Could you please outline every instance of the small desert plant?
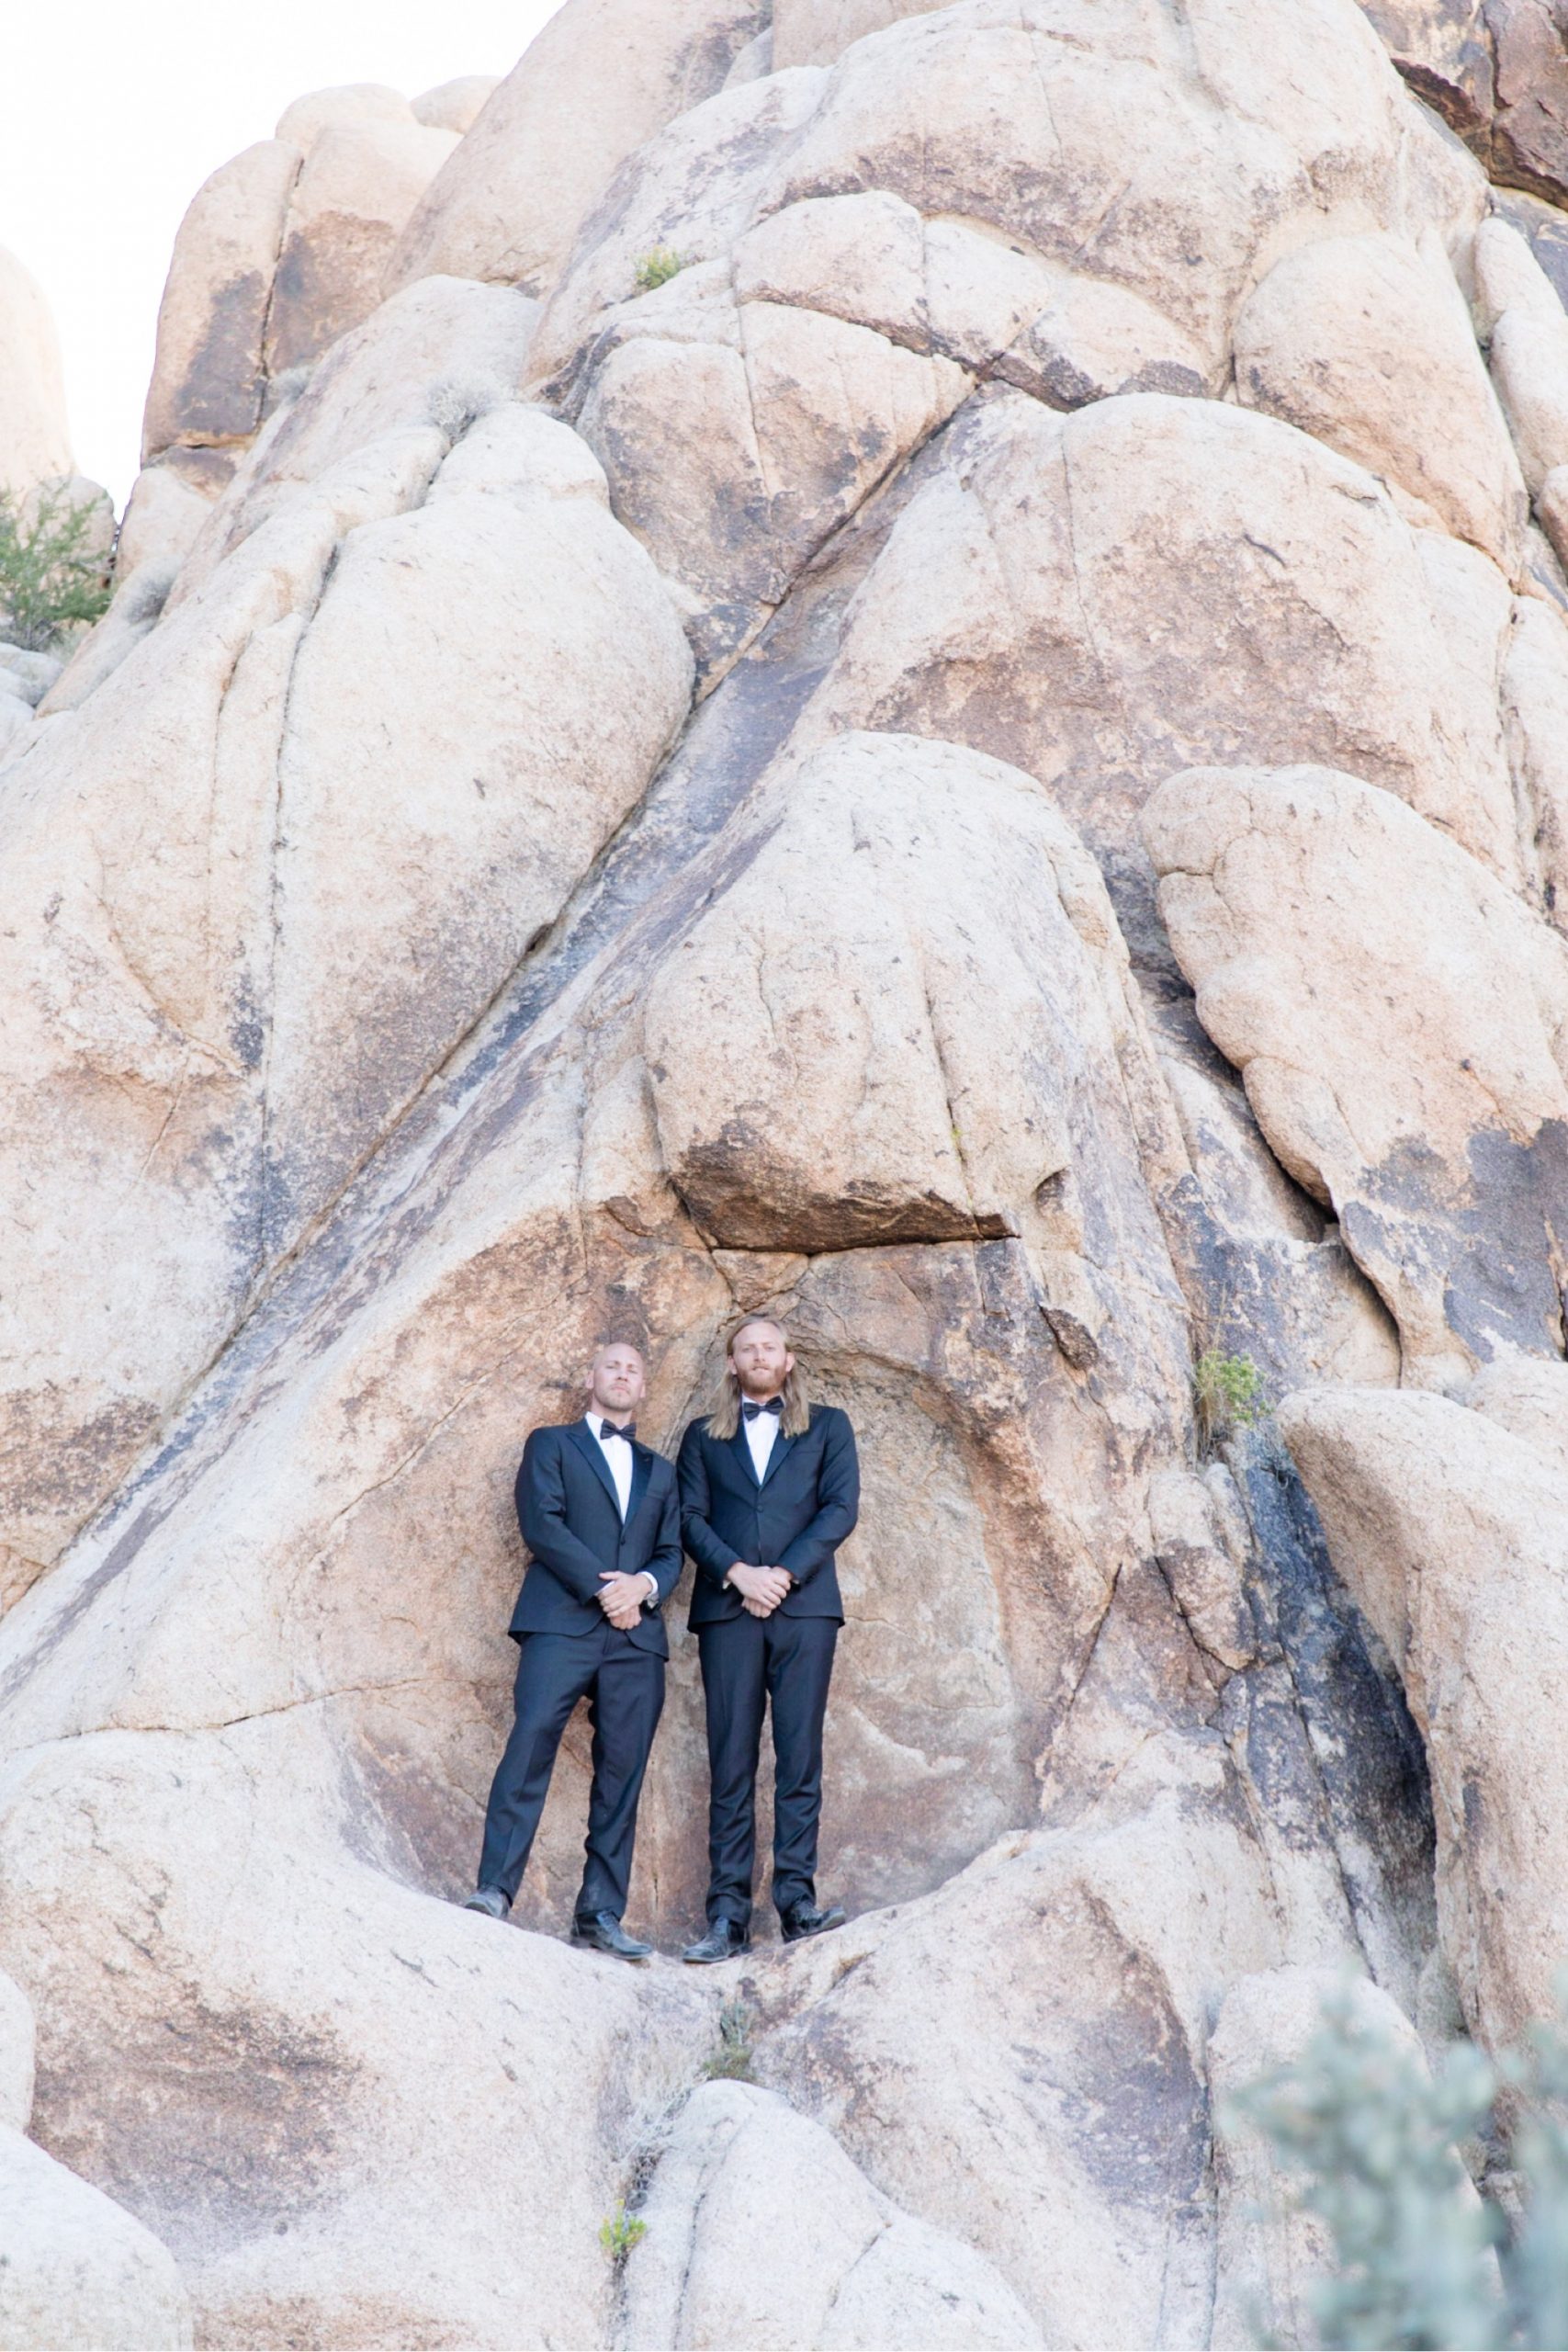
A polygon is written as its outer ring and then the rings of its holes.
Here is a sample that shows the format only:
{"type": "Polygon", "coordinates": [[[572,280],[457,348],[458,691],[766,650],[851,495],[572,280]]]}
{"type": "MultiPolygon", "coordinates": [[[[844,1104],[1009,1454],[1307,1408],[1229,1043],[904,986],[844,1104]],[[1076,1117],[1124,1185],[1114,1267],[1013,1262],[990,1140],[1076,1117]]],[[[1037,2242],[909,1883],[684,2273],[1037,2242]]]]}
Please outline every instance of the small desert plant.
{"type": "Polygon", "coordinates": [[[1210,1348],[1198,1357],[1192,1376],[1193,1395],[1201,1439],[1205,1448],[1211,1448],[1235,1429],[1252,1426],[1269,1412],[1261,1374],[1249,1356],[1228,1353],[1219,1348],[1210,1348]]]}
{"type": "Polygon", "coordinates": [[[1436,2075],[1428,2074],[1413,2046],[1356,2017],[1348,1990],[1325,2002],[1322,2025],[1299,2063],[1251,2086],[1233,2102],[1234,2114],[1261,2129],[1284,2165],[1301,2177],[1299,2202],[1325,2223],[1334,2247],[1335,2272],[1309,2291],[1323,2345],[1332,2347],[1412,2347],[1415,2352],[1492,2352],[1497,2347],[1568,2344],[1568,2043],[1560,2028],[1539,2028],[1523,2049],[1492,2061],[1468,2042],[1453,2044],[1436,2075]],[[1510,2158],[1523,2197],[1519,2218],[1511,2230],[1497,2205],[1471,2193],[1455,2143],[1479,2141],[1494,2128],[1494,2101],[1506,2086],[1513,2095],[1510,2158]]]}
{"type": "Polygon", "coordinates": [[[643,254],[637,262],[635,274],[635,282],[637,292],[644,293],[657,289],[678,275],[684,266],[682,257],[671,248],[656,246],[643,254]]]}
{"type": "Polygon", "coordinates": [[[627,2214],[625,2200],[620,2199],[610,2215],[600,2225],[599,2243],[612,2263],[621,2264],[647,2233],[647,2223],[639,2218],[627,2214]]]}
{"type": "Polygon", "coordinates": [[[753,2053],[751,2038],[755,2011],[742,1997],[728,2002],[720,2012],[718,2042],[702,2068],[704,2079],[751,2080],[753,2053]]]}
{"type": "Polygon", "coordinates": [[[64,485],[41,490],[25,501],[0,487],[0,637],[28,650],[46,651],[71,624],[98,619],[109,603],[108,560],[93,541],[96,515],[93,504],[73,502],[64,485]]]}

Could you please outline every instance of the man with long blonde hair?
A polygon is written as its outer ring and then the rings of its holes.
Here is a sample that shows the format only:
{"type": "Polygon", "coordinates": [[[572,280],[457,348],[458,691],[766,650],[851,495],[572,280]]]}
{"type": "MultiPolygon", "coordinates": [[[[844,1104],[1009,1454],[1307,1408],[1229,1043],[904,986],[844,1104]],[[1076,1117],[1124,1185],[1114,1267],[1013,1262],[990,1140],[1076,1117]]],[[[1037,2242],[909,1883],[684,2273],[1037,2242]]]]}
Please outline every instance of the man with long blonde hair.
{"type": "Polygon", "coordinates": [[[822,1734],[837,1634],[843,1614],[835,1567],[835,1552],[857,1522],[860,1476],[852,1428],[841,1408],[809,1402],[784,1329],[770,1317],[751,1317],[732,1333],[721,1390],[710,1413],[687,1426],[678,1456],[682,1541],[697,1567],[688,1622],[697,1636],[705,1693],[711,1781],[707,1933],[683,1953],[694,1963],[720,1962],[749,1947],[755,1853],[755,1784],[764,1709],[772,1702],[775,1775],[773,1896],[786,1943],[825,1932],[843,1923],[843,1909],[818,1907],[815,1881],[822,1783],[822,1734]]]}

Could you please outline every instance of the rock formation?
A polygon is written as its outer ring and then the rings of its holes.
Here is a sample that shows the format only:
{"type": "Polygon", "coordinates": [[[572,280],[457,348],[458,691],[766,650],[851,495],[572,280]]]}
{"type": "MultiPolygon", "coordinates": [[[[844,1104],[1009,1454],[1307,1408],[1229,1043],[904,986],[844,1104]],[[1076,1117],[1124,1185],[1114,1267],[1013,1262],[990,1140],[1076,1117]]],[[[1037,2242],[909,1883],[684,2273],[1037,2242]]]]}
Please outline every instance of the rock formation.
{"type": "Polygon", "coordinates": [[[72,470],[62,368],[53,322],[41,289],[16,255],[0,248],[0,345],[6,358],[0,382],[0,485],[17,496],[72,470]]]}
{"type": "Polygon", "coordinates": [[[355,85],[313,93],[287,107],[271,139],[255,143],[216,171],[197,194],[180,228],[159,316],[156,358],[143,421],[142,468],[127,515],[126,571],[154,555],[183,555],[212,500],[299,374],[378,305],[389,260],[418,200],[482,107],[493,85],[472,75],[409,100],[381,85],[355,85]]]}
{"type": "MultiPolygon", "coordinates": [[[[29,2165],[61,2212],[60,2341],[109,2289],[207,2345],[1235,2346],[1258,2300],[1300,2341],[1312,2243],[1249,2218],[1267,2161],[1217,2132],[1216,2098],[1302,2040],[1319,1987],[1348,1961],[1378,2014],[1506,2036],[1543,2007],[1567,1941],[1553,1724],[1567,1431],[1562,1281],[1568,1234],[1568,322],[1552,277],[1560,220],[1501,60],[1525,10],[1453,12],[1486,135],[1447,128],[1396,7],[1236,0],[779,0],[765,8],[570,0],[500,86],[317,93],[198,195],[175,251],[116,597],[0,765],[0,1153],[4,1159],[0,1958],[38,2021],[29,2165]],[[588,1758],[572,1727],[515,1926],[460,1912],[509,1701],[516,1455],[608,1329],[646,1344],[649,1430],[669,1445],[713,1383],[732,1315],[785,1314],[818,1393],[852,1412],[866,1476],[829,1724],[824,1883],[855,1915],[838,1936],[717,1973],[624,1969],[563,1948],[588,1758]],[[1193,1414],[1193,1363],[1205,1351],[1249,1357],[1278,1411],[1215,1450],[1193,1414]],[[98,2197],[102,2268],[73,2282],[69,2200],[98,2197]],[[623,2199],[647,2234],[610,2261],[598,2231],[623,2199]],[[789,2216],[758,2250],[764,2189],[789,2216]]],[[[669,1951],[701,1905],[705,1782],[694,1645],[680,1638],[640,1831],[634,1915],[669,1951]]]]}

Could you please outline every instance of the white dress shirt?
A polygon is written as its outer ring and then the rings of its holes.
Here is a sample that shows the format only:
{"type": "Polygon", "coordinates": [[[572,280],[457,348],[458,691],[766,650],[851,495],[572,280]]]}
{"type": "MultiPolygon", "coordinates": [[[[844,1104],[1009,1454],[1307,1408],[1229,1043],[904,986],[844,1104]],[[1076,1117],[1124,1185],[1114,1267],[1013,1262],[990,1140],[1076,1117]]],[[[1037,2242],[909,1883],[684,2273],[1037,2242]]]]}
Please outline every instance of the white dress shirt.
{"type": "Polygon", "coordinates": [[[760,1484],[764,1476],[780,1426],[780,1416],[770,1411],[761,1411],[751,1417],[746,1415],[742,1407],[742,1422],[755,1474],[760,1484]]]}
{"type": "MultiPolygon", "coordinates": [[[[634,1466],[631,1442],[615,1434],[615,1426],[598,1413],[591,1412],[584,1416],[589,1428],[600,1445],[614,1481],[621,1518],[624,1525],[628,1513],[634,1466]],[[605,1442],[606,1430],[611,1431],[610,1443],[605,1442]]],[[[649,1590],[642,1605],[646,1608],[658,1600],[658,1581],[650,1570],[642,1571],[649,1590]]]]}
{"type": "Polygon", "coordinates": [[[743,1401],[741,1426],[744,1431],[755,1474],[760,1485],[763,1479],[781,1425],[781,1415],[766,1410],[749,1416],[745,1413],[743,1401]]]}

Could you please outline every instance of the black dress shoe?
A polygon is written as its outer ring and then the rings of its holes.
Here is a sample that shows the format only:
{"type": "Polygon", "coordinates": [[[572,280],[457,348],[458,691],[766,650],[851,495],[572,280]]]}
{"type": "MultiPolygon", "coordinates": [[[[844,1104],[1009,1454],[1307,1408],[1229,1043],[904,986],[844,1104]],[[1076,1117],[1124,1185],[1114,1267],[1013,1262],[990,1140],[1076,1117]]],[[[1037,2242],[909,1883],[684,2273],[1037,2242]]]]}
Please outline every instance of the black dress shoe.
{"type": "Polygon", "coordinates": [[[820,1935],[840,1927],[845,1923],[846,1914],[842,1906],[833,1905],[822,1910],[810,1903],[802,1903],[781,1914],[781,1938],[785,1944],[820,1935]]]}
{"type": "Polygon", "coordinates": [[[750,1941],[749,1930],[734,1920],[721,1918],[713,1925],[703,1938],[684,1950],[682,1957],[686,1962],[694,1964],[710,1964],[724,1962],[750,1950],[750,1941]]]}
{"type": "Polygon", "coordinates": [[[644,1961],[651,1955],[652,1945],[631,1939],[624,1931],[618,1919],[606,1910],[588,1917],[574,1918],[570,1941],[626,1961],[644,1961]]]}
{"type": "Polygon", "coordinates": [[[502,1890],[492,1885],[480,1887],[467,1898],[462,1907],[477,1911],[498,1920],[505,1920],[512,1905],[502,1890]]]}

